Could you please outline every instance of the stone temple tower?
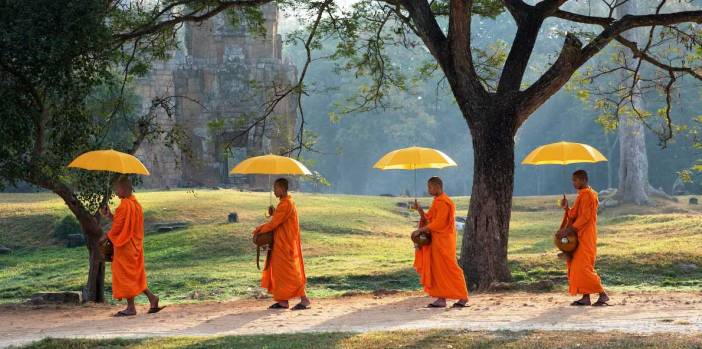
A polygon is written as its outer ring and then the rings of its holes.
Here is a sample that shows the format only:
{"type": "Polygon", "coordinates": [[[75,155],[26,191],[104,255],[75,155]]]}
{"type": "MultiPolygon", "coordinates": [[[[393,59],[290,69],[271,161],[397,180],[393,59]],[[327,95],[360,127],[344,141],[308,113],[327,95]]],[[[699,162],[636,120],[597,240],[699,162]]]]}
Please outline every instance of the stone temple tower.
{"type": "Polygon", "coordinates": [[[169,61],[156,64],[149,75],[137,82],[137,93],[143,97],[144,109],[148,108],[152,98],[158,96],[181,96],[176,99],[174,119],[160,114],[159,119],[165,129],[177,127],[188,141],[183,149],[165,147],[167,139],[163,138],[143,145],[137,155],[150,170],[151,176],[144,178],[144,186],[156,188],[186,186],[254,185],[263,183],[252,178],[228,176],[228,171],[238,162],[249,156],[278,152],[289,148],[293,141],[296,118],[295,95],[290,96],[278,103],[269,119],[253,127],[254,121],[262,116],[267,102],[272,99],[275,88],[285,88],[296,80],[296,68],[284,60],[281,53],[282,41],[277,31],[278,11],[274,3],[262,7],[265,23],[265,34],[250,33],[245,25],[233,26],[225,14],[221,14],[201,23],[188,23],[181,30],[182,44],[169,61]]]}

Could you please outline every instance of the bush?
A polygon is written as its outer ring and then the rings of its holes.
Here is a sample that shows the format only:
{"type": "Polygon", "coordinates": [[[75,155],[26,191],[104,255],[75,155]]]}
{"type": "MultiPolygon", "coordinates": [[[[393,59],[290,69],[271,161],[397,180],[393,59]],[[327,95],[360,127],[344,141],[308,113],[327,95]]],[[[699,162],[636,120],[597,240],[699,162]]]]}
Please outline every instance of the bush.
{"type": "Polygon", "coordinates": [[[80,226],[76,218],[71,215],[67,215],[62,219],[54,226],[53,233],[53,237],[58,240],[65,241],[69,241],[69,235],[74,234],[82,234],[80,226]]]}

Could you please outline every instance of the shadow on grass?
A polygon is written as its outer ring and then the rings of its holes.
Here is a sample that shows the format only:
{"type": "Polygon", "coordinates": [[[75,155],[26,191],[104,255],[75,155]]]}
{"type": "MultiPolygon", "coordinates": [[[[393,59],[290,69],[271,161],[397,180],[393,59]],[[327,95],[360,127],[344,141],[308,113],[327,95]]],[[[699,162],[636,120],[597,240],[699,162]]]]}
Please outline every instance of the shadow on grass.
{"type": "MultiPolygon", "coordinates": [[[[616,255],[606,255],[598,256],[595,267],[605,286],[680,288],[693,288],[702,286],[702,256],[691,254],[646,253],[648,254],[616,255]]],[[[540,258],[513,260],[509,262],[513,277],[515,281],[537,282],[543,280],[560,280],[566,273],[565,263],[555,258],[540,258]]]]}
{"type": "Polygon", "coordinates": [[[50,245],[53,241],[52,231],[55,223],[64,216],[53,214],[34,214],[22,216],[16,216],[0,219],[0,244],[15,250],[32,250],[39,247],[50,245]]]}
{"type": "Polygon", "coordinates": [[[388,290],[414,290],[420,287],[417,273],[411,268],[404,268],[392,272],[371,274],[328,276],[308,276],[308,286],[314,289],[325,289],[337,291],[370,292],[383,289],[388,290]]]}
{"type": "Polygon", "coordinates": [[[332,226],[327,224],[312,222],[301,222],[300,225],[301,230],[308,231],[317,232],[322,234],[341,235],[376,235],[378,234],[371,231],[366,230],[340,226],[332,226]]]}

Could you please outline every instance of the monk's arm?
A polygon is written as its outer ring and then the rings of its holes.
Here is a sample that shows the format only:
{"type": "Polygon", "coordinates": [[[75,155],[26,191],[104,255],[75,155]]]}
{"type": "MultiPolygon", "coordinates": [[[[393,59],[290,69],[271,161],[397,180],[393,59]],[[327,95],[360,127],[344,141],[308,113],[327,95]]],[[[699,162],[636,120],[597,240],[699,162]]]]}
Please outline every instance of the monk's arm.
{"type": "Polygon", "coordinates": [[[440,202],[432,213],[429,219],[429,224],[425,227],[429,232],[433,233],[437,233],[446,229],[446,223],[450,224],[449,220],[450,212],[450,208],[448,204],[440,202]]]}
{"type": "Polygon", "coordinates": [[[584,195],[579,201],[580,209],[575,220],[571,226],[578,232],[579,237],[583,227],[584,227],[591,222],[594,221],[597,211],[595,207],[595,203],[590,195],[584,195]]]}
{"type": "Polygon", "coordinates": [[[256,231],[262,233],[266,233],[274,230],[284,222],[288,217],[292,209],[292,205],[286,202],[277,207],[274,213],[269,222],[262,225],[257,228],[256,231]]]}
{"type": "Polygon", "coordinates": [[[124,231],[124,226],[126,222],[127,216],[127,209],[121,205],[115,210],[115,212],[111,229],[107,234],[107,235],[114,246],[121,246],[125,244],[129,241],[131,237],[129,233],[124,231]]]}

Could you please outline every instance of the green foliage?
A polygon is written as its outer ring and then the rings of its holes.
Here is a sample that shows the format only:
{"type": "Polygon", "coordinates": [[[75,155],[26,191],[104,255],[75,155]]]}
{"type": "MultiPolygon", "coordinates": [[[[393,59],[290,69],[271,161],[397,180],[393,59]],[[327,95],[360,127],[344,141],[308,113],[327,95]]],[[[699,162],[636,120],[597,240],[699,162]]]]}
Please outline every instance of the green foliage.
{"type": "Polygon", "coordinates": [[[81,234],[81,228],[76,218],[72,215],[67,215],[57,223],[54,227],[52,233],[53,237],[58,240],[67,240],[69,234],[81,234]]]}
{"type": "Polygon", "coordinates": [[[16,183],[34,168],[38,168],[44,177],[58,177],[70,157],[91,141],[92,116],[84,109],[86,97],[94,87],[109,78],[108,62],[111,52],[106,49],[110,38],[110,32],[103,22],[103,18],[94,14],[102,12],[101,1],[76,1],[56,2],[47,0],[28,3],[20,2],[3,2],[0,11],[0,20],[3,24],[0,40],[0,95],[5,103],[0,114],[0,134],[4,135],[0,146],[0,185],[16,183]],[[36,144],[37,134],[41,130],[46,138],[43,143],[36,144]],[[31,154],[39,150],[38,158],[31,154]]]}

